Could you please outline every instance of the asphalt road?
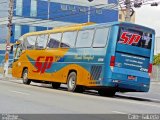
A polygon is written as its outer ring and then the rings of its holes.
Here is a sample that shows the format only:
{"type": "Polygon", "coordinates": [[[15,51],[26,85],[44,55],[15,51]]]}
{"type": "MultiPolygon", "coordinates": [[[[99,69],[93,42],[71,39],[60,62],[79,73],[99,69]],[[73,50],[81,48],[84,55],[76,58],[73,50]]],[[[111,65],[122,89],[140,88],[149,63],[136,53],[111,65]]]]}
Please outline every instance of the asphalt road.
{"type": "Polygon", "coordinates": [[[149,93],[130,93],[124,94],[120,93],[116,94],[116,96],[112,98],[106,97],[102,97],[97,94],[94,92],[86,92],[82,94],[76,93],[72,93],[67,91],[66,88],[62,88],[58,90],[53,89],[48,85],[31,83],[31,85],[24,85],[21,81],[13,80],[5,80],[1,79],[0,82],[0,113],[21,114],[23,113],[28,114],[115,114],[144,113],[160,113],[160,85],[159,83],[155,83],[151,85],[151,89],[149,93]]]}

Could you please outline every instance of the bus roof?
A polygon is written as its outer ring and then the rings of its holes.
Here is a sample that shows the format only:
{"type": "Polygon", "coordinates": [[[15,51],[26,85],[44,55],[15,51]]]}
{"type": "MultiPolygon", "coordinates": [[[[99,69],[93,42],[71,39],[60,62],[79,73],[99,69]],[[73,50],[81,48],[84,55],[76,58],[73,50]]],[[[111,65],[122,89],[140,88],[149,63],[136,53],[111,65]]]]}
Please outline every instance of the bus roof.
{"type": "Polygon", "coordinates": [[[72,31],[86,29],[92,28],[112,26],[116,25],[130,27],[135,27],[137,29],[144,29],[153,33],[155,33],[155,30],[144,26],[131,23],[127,22],[112,22],[104,23],[96,24],[92,22],[88,22],[90,23],[77,24],[68,26],[61,27],[57,27],[53,29],[49,30],[42,31],[36,32],[31,32],[24,35],[21,37],[25,37],[35,35],[39,35],[49,33],[56,33],[61,32],[72,31]]]}
{"type": "Polygon", "coordinates": [[[137,29],[143,29],[144,31],[144,29],[153,33],[155,33],[155,30],[151,28],[136,24],[127,22],[108,22],[108,23],[94,24],[89,26],[85,26],[84,29],[90,28],[101,27],[112,26],[116,25],[129,27],[133,27],[134,28],[135,27],[137,29]]]}
{"type": "Polygon", "coordinates": [[[86,23],[78,24],[66,26],[61,27],[63,26],[59,27],[57,27],[50,30],[39,31],[37,32],[32,32],[24,34],[23,37],[31,36],[34,35],[38,35],[48,33],[52,33],[63,32],[68,31],[81,30],[83,27],[95,24],[96,23],[90,22],[86,23]]]}

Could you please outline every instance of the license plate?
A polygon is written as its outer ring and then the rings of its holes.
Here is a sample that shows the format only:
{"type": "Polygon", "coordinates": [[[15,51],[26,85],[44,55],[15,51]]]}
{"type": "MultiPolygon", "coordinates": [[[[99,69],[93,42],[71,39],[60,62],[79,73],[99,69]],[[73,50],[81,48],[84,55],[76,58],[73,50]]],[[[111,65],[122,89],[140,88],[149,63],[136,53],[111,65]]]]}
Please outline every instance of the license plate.
{"type": "Polygon", "coordinates": [[[129,75],[128,78],[128,80],[136,80],[136,77],[134,76],[129,75]]]}

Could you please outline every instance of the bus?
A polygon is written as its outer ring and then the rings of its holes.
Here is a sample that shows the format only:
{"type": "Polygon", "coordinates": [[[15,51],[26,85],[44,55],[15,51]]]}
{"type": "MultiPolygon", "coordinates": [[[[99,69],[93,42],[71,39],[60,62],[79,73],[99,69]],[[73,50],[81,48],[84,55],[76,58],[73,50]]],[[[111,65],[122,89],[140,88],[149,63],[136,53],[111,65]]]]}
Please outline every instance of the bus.
{"type": "Polygon", "coordinates": [[[20,37],[16,44],[16,47],[14,56],[14,60],[12,68],[12,76],[18,78],[22,78],[24,84],[28,85],[32,82],[42,82],[50,84],[56,89],[60,87],[61,84],[66,84],[68,91],[75,92],[82,92],[86,89],[96,90],[100,95],[105,96],[114,96],[116,92],[148,92],[150,85],[150,76],[152,72],[152,67],[154,48],[155,36],[155,32],[153,29],[139,25],[134,24],[125,22],[112,22],[110,23],[103,23],[99,24],[91,23],[87,23],[62,27],[58,27],[50,30],[35,32],[28,33],[20,37]]]}

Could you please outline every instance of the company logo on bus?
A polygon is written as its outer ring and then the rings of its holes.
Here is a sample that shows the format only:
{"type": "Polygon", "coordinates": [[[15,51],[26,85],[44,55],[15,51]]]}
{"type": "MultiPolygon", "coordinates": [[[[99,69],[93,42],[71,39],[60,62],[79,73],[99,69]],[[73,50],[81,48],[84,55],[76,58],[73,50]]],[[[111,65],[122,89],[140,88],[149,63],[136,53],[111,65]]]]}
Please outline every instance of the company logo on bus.
{"type": "Polygon", "coordinates": [[[120,41],[119,42],[119,43],[131,45],[134,43],[138,43],[140,41],[141,37],[140,35],[128,32],[123,32],[120,38],[122,40],[120,41]]]}
{"type": "Polygon", "coordinates": [[[35,68],[36,66],[37,70],[32,72],[40,73],[44,73],[47,69],[50,69],[54,59],[52,56],[46,56],[48,57],[43,56],[39,56],[36,61],[35,64],[35,68]]]}

